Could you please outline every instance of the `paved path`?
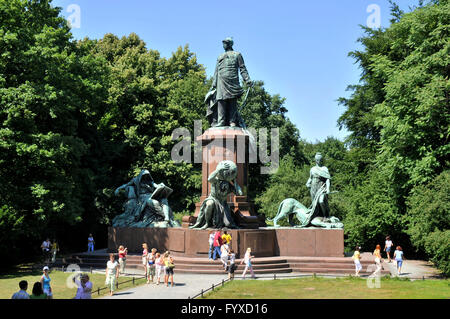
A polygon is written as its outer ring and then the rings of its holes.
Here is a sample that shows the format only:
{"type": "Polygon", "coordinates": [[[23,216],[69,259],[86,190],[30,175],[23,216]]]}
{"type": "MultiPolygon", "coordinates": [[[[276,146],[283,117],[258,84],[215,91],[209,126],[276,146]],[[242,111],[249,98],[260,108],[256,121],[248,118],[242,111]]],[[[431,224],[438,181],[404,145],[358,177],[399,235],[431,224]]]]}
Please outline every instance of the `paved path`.
{"type": "Polygon", "coordinates": [[[107,296],[101,298],[105,299],[186,299],[199,293],[203,289],[219,283],[223,280],[227,279],[227,275],[211,275],[189,274],[178,274],[174,273],[174,288],[169,285],[167,288],[162,281],[159,285],[153,284],[146,284],[126,290],[117,292],[112,296],[107,296]]]}
{"type": "MultiPolygon", "coordinates": [[[[439,271],[429,262],[421,260],[404,260],[402,267],[402,274],[398,275],[396,263],[393,259],[391,263],[387,263],[387,258],[383,258],[383,267],[391,272],[391,276],[395,276],[408,278],[413,279],[421,279],[423,278],[428,279],[439,278],[439,271]]],[[[375,260],[371,253],[366,252],[361,254],[361,260],[375,260]]]]}

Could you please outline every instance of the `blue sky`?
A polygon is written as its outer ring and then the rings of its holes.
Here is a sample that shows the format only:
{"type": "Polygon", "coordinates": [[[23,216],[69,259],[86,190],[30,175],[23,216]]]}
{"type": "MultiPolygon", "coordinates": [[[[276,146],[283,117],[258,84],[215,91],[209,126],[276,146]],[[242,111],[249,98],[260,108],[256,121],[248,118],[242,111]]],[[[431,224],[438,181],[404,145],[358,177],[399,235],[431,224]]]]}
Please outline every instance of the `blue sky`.
{"type": "MultiPolygon", "coordinates": [[[[321,1],[285,0],[276,1],[258,0],[229,0],[225,1],[209,0],[174,0],[170,1],[138,0],[54,0],[52,4],[63,8],[62,14],[66,17],[73,15],[73,10],[67,11],[72,3],[80,8],[80,27],[71,29],[75,38],[101,38],[106,33],[112,33],[120,37],[135,32],[146,42],[147,47],[158,50],[162,56],[169,57],[178,47],[187,44],[196,55],[199,63],[205,65],[208,76],[213,74],[217,56],[223,52],[221,40],[228,36],[234,37],[234,49],[242,53],[251,79],[264,81],[266,89],[272,94],[279,94],[286,99],[287,115],[299,129],[301,137],[311,142],[322,141],[329,135],[343,140],[348,132],[337,127],[337,120],[345,109],[335,101],[340,97],[350,95],[346,90],[347,85],[358,83],[360,71],[351,58],[346,55],[361,46],[355,41],[363,34],[359,25],[367,25],[367,19],[376,12],[367,8],[374,3],[380,9],[381,27],[389,27],[389,4],[387,0],[325,0],[321,1]]],[[[417,5],[417,0],[396,0],[401,8],[408,11],[408,6],[417,5]]]]}

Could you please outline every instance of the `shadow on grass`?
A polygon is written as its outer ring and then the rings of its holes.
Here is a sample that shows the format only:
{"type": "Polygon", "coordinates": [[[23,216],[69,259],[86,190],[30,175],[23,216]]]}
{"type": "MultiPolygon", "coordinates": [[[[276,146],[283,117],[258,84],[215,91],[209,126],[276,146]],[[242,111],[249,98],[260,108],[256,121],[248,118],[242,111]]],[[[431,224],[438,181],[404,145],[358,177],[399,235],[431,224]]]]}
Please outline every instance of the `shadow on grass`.
{"type": "Polygon", "coordinates": [[[9,269],[5,271],[0,275],[0,279],[4,279],[19,278],[29,276],[34,276],[41,275],[42,273],[43,272],[37,269],[33,269],[32,266],[27,264],[28,265],[22,265],[12,268],[9,269]]]}

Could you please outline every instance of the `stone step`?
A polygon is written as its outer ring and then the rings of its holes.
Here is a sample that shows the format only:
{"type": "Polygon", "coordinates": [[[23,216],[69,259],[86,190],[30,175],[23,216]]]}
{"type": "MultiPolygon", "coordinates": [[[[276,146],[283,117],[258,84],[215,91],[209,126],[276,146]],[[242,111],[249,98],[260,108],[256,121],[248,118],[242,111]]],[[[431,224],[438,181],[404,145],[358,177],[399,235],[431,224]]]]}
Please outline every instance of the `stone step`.
{"type": "MultiPolygon", "coordinates": [[[[186,273],[207,274],[222,274],[226,275],[228,273],[222,269],[224,268],[214,269],[185,269],[181,268],[181,269],[176,266],[175,270],[173,271],[176,273],[186,273]]],[[[291,273],[292,271],[291,269],[287,268],[281,269],[277,268],[273,269],[259,269],[253,268],[254,273],[257,274],[264,274],[285,273],[291,273]]],[[[241,275],[244,269],[242,268],[243,269],[238,269],[235,271],[235,275],[241,275]]],[[[249,271],[247,271],[247,277],[251,275],[249,271]]]]}
{"type": "MultiPolygon", "coordinates": [[[[354,274],[354,264],[352,259],[348,257],[291,257],[277,256],[275,257],[260,257],[252,259],[253,267],[255,273],[287,273],[291,272],[312,273],[354,274]]],[[[204,257],[192,257],[174,256],[176,268],[176,272],[196,273],[203,274],[217,274],[226,273],[223,269],[221,261],[219,259],[212,261],[204,257]]],[[[85,268],[89,267],[102,269],[106,267],[106,263],[109,259],[109,253],[92,255],[88,254],[77,254],[64,258],[57,258],[56,263],[52,264],[53,267],[67,266],[69,264],[75,264],[85,268]]],[[[127,257],[126,268],[143,270],[141,254],[129,254],[127,257]]],[[[369,258],[361,261],[363,269],[360,274],[369,274],[372,272],[367,272],[367,267],[375,263],[369,258]]],[[[236,263],[238,266],[236,272],[243,272],[245,265],[240,265],[241,259],[237,259],[236,263]]],[[[383,276],[391,273],[386,269],[381,272],[383,276]]]]}

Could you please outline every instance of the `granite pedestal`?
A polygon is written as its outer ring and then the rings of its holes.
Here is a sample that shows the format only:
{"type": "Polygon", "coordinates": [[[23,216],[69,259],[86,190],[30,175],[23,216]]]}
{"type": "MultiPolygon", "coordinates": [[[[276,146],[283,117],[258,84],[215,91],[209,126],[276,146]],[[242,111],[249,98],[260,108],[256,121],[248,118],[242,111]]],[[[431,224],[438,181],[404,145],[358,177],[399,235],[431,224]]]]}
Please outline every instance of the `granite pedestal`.
{"type": "MultiPolygon", "coordinates": [[[[258,229],[234,229],[228,230],[232,237],[232,243],[231,248],[236,252],[237,258],[243,257],[248,246],[252,249],[252,254],[256,257],[289,256],[332,257],[344,257],[344,233],[342,229],[333,229],[311,228],[306,229],[290,228],[260,228],[258,229]]],[[[156,248],[161,252],[168,250],[175,255],[189,257],[207,257],[209,249],[208,244],[209,230],[201,230],[185,228],[118,228],[110,227],[108,234],[108,251],[117,252],[118,245],[124,245],[131,252],[142,253],[142,243],[147,243],[150,248],[156,248]]]]}

